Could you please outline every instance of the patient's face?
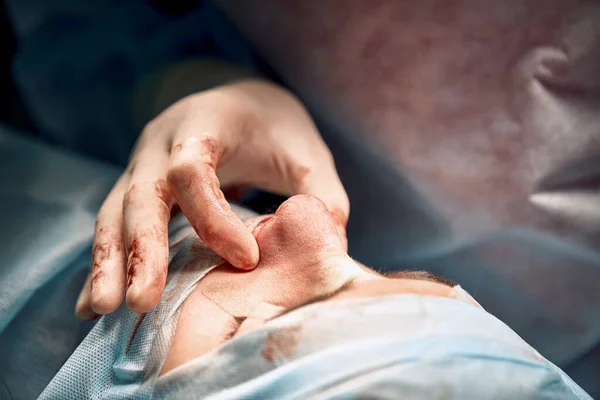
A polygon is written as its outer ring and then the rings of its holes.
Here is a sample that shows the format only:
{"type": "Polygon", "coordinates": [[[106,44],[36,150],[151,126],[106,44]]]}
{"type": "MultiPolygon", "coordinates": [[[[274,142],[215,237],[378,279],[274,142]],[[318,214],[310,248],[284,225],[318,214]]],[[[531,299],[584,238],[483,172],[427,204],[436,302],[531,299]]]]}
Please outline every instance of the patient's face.
{"type": "Polygon", "coordinates": [[[448,297],[453,295],[452,285],[419,275],[403,274],[393,277],[383,276],[351,259],[347,254],[337,232],[336,227],[325,207],[318,199],[308,196],[295,196],[282,204],[274,215],[254,218],[245,222],[250,226],[259,245],[261,257],[257,269],[245,273],[224,263],[204,277],[183,304],[176,333],[162,373],[208,352],[230,338],[260,326],[270,319],[296,308],[318,301],[336,301],[342,299],[382,296],[390,294],[409,293],[448,297]]]}

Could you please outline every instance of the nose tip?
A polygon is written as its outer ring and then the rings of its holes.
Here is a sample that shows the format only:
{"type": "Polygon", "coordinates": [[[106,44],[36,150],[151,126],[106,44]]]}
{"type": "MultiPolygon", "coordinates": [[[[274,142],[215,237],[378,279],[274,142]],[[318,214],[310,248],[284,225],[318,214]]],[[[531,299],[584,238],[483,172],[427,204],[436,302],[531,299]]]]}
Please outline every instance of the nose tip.
{"type": "Polygon", "coordinates": [[[324,203],[316,197],[309,195],[296,195],[284,202],[277,210],[272,218],[265,220],[257,229],[256,236],[262,255],[272,250],[283,249],[287,252],[296,251],[308,254],[312,252],[319,252],[326,249],[333,250],[341,250],[345,254],[344,249],[337,232],[336,226],[324,203]]]}
{"type": "Polygon", "coordinates": [[[336,227],[334,222],[324,203],[316,197],[311,195],[303,194],[292,197],[282,204],[276,212],[275,217],[281,221],[285,221],[287,228],[291,230],[301,230],[306,233],[310,232],[314,234],[328,234],[336,232],[336,227]]]}

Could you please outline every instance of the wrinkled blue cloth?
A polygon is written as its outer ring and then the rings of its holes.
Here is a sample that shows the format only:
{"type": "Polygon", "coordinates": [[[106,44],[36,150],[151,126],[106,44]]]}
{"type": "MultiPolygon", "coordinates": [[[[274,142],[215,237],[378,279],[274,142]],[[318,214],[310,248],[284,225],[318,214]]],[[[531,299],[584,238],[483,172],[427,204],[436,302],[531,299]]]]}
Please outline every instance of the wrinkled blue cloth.
{"type": "Polygon", "coordinates": [[[537,354],[504,324],[481,309],[455,300],[417,295],[395,295],[377,299],[364,299],[335,304],[317,304],[287,315],[263,328],[241,336],[212,353],[182,366],[158,379],[155,398],[260,399],[354,399],[367,398],[390,399],[592,399],[559,369],[537,354]],[[275,350],[275,364],[264,358],[264,350],[273,339],[282,347],[275,350]],[[293,352],[285,346],[286,340],[294,343],[293,352]]]}
{"type": "Polygon", "coordinates": [[[0,126],[0,374],[0,399],[29,399],[37,396],[91,328],[91,323],[83,323],[74,317],[74,305],[89,267],[90,253],[96,212],[118,175],[118,168],[54,149],[0,126]]]}

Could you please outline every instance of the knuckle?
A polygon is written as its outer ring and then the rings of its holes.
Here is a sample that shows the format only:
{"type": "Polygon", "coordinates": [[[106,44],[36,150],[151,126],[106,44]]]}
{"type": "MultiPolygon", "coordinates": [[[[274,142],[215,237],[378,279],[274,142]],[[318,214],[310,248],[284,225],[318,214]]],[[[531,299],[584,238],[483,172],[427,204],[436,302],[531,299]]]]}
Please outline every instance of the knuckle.
{"type": "Polygon", "coordinates": [[[197,159],[194,155],[189,152],[179,152],[171,157],[170,162],[169,171],[174,173],[187,172],[191,170],[195,169],[195,165],[197,161],[197,159]]]}
{"type": "Polygon", "coordinates": [[[338,225],[344,227],[346,226],[348,219],[348,213],[342,208],[338,206],[332,206],[329,212],[336,225],[338,225]]]}
{"type": "Polygon", "coordinates": [[[226,147],[216,138],[207,134],[205,134],[198,137],[190,136],[183,139],[174,144],[171,151],[171,163],[176,165],[189,163],[196,164],[205,164],[215,168],[218,161],[224,154],[226,147]]]}
{"type": "Polygon", "coordinates": [[[301,188],[305,187],[308,180],[309,175],[311,174],[312,170],[311,166],[307,163],[302,162],[298,162],[293,164],[290,168],[289,176],[293,186],[297,188],[301,188]]]}
{"type": "Polygon", "coordinates": [[[124,196],[122,206],[127,209],[136,207],[145,208],[150,207],[155,208],[157,203],[165,207],[167,211],[170,209],[172,197],[169,188],[167,181],[163,178],[152,181],[132,183],[124,196]]]}
{"type": "Polygon", "coordinates": [[[200,152],[201,160],[207,164],[214,168],[216,163],[218,159],[222,156],[224,148],[218,140],[213,137],[209,136],[204,136],[200,138],[200,152]]]}

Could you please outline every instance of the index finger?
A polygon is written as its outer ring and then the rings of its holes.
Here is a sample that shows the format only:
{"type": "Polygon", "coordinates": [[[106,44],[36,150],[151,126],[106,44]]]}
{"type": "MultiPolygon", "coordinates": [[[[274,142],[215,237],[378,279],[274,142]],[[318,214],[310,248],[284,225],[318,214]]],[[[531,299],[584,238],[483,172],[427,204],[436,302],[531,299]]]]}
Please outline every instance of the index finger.
{"type": "Polygon", "coordinates": [[[168,175],[168,182],[172,193],[180,207],[201,239],[216,253],[233,265],[241,269],[252,269],[257,265],[259,258],[259,250],[255,239],[250,231],[232,210],[220,189],[219,181],[216,175],[216,167],[222,152],[222,145],[215,136],[204,135],[199,137],[189,136],[175,142],[172,150],[168,175]]]}

